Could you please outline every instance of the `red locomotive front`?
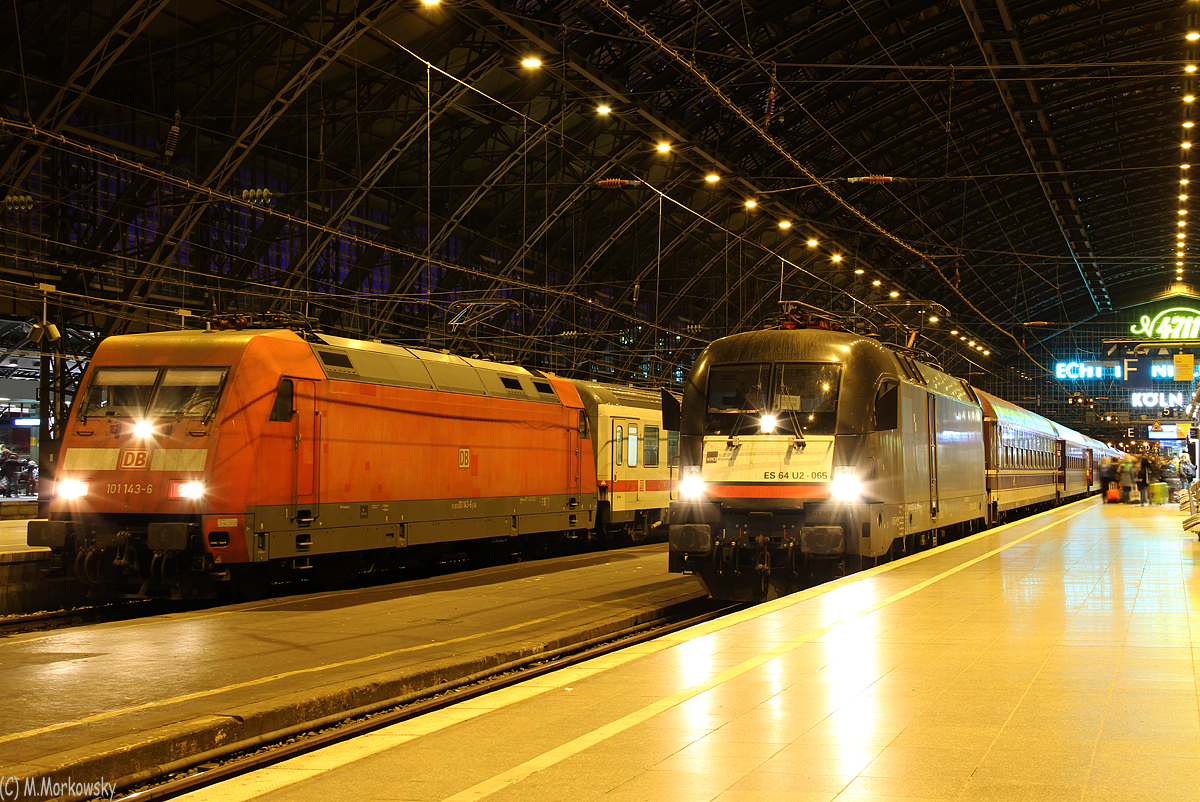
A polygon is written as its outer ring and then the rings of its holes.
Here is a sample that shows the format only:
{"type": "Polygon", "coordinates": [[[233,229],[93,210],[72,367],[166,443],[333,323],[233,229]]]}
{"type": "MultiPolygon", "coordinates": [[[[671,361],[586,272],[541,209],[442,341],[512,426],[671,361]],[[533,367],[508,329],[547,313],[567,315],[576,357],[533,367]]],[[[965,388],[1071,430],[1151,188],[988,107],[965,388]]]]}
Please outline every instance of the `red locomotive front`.
{"type": "Polygon", "coordinates": [[[50,520],[30,522],[29,544],[51,546],[62,569],[89,584],[97,595],[213,596],[230,580],[250,593],[261,591],[274,575],[311,569],[325,578],[347,575],[385,554],[470,541],[502,541],[594,527],[596,506],[594,464],[582,403],[573,385],[523,368],[319,335],[311,342],[290,331],[169,332],[109,338],[97,350],[65,429],[50,520]]]}

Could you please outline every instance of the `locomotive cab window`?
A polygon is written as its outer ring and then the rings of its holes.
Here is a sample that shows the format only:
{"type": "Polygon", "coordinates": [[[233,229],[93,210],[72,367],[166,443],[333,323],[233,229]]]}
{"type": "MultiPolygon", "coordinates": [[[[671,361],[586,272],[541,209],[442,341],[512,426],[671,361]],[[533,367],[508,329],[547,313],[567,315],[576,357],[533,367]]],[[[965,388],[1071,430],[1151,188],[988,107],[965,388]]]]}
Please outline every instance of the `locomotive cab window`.
{"type": "Polygon", "coordinates": [[[196,418],[207,418],[215,408],[226,374],[223,368],[169,368],[164,370],[150,407],[150,415],[155,417],[196,418]]]}
{"type": "Polygon", "coordinates": [[[590,438],[589,425],[587,416],[585,410],[579,410],[578,432],[580,437],[585,440],[590,438]]]}
{"type": "Polygon", "coordinates": [[[876,393],[874,413],[874,431],[880,431],[891,430],[899,427],[899,383],[891,380],[885,380],[880,385],[876,393]]]}
{"type": "Polygon", "coordinates": [[[274,421],[291,421],[293,417],[293,402],[294,388],[292,379],[282,379],[279,385],[269,420],[274,421]]]}
{"type": "Polygon", "coordinates": [[[767,434],[805,434],[826,435],[835,433],[841,372],[841,365],[828,363],[782,363],[774,365],[757,364],[715,366],[709,371],[705,435],[734,435],[763,433],[763,416],[771,416],[776,421],[767,434]]]}
{"type": "Polygon", "coordinates": [[[159,369],[123,368],[103,368],[96,371],[90,382],[84,398],[80,414],[84,416],[96,415],[110,417],[138,417],[144,415],[159,373],[159,369]]]}

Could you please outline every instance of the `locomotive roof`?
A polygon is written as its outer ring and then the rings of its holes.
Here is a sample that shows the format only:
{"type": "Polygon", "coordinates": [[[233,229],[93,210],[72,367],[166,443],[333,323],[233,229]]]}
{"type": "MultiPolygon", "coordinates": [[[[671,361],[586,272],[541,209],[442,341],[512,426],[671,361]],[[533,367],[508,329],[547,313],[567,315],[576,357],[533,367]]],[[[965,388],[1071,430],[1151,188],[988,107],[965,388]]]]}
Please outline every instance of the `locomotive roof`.
{"type": "Polygon", "coordinates": [[[579,391],[585,402],[591,401],[597,404],[602,404],[644,409],[659,409],[661,402],[661,392],[579,380],[571,380],[579,391]]]}

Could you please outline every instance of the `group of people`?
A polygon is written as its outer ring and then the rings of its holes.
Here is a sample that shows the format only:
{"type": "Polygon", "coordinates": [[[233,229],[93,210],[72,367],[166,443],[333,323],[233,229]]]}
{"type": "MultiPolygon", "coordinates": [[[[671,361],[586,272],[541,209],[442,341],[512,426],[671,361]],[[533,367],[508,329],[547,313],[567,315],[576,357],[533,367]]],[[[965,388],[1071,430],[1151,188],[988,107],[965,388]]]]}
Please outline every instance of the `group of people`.
{"type": "MultiPolygon", "coordinates": [[[[1102,487],[1111,489],[1115,487],[1119,492],[1119,501],[1125,503],[1139,503],[1144,506],[1150,503],[1149,485],[1162,482],[1167,485],[1170,498],[1178,490],[1190,486],[1197,476],[1197,470],[1186,451],[1175,458],[1166,458],[1155,455],[1129,456],[1120,460],[1114,458],[1106,459],[1101,464],[1102,487]],[[1132,494],[1136,488],[1138,496],[1135,502],[1132,494]]],[[[1117,500],[1110,496],[1109,501],[1117,500]]]]}

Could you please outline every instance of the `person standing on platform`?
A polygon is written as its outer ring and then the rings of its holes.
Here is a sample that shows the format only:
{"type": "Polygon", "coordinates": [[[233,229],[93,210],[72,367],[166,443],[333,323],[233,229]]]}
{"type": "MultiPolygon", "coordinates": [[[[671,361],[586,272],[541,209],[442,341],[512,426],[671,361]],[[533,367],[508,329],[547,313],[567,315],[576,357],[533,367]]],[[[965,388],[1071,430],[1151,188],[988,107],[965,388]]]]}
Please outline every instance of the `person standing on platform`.
{"type": "Polygon", "coordinates": [[[1136,459],[1135,466],[1135,478],[1141,505],[1145,507],[1149,503],[1148,492],[1150,466],[1148,457],[1141,457],[1136,459]]]}
{"type": "Polygon", "coordinates": [[[1117,480],[1120,485],[1120,501],[1123,503],[1131,503],[1131,493],[1134,483],[1134,463],[1130,460],[1123,460],[1119,462],[1117,469],[1117,480]]]}
{"type": "Polygon", "coordinates": [[[1183,489],[1188,489],[1196,477],[1197,473],[1195,465],[1191,462],[1187,452],[1184,450],[1179,459],[1179,474],[1183,489]]]}

